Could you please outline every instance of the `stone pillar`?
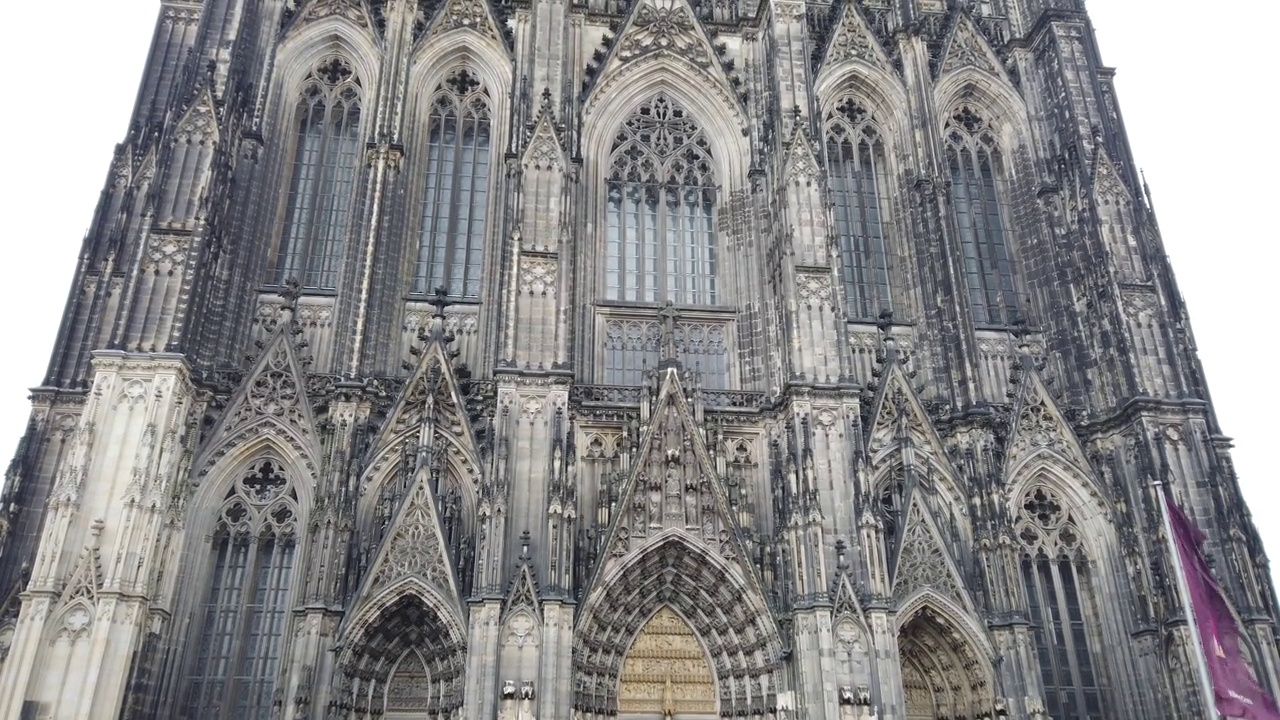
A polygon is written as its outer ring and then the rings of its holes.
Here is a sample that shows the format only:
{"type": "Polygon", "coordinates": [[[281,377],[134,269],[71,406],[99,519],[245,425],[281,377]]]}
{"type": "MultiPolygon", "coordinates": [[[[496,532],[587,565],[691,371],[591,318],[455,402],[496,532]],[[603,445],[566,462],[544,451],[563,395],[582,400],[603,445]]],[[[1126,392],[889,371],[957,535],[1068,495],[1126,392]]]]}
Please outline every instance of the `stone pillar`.
{"type": "Polygon", "coordinates": [[[501,599],[488,599],[471,604],[465,685],[465,697],[460,720],[492,720],[496,715],[500,682],[497,676],[499,663],[498,651],[501,609],[501,599]]]}
{"type": "Polygon", "coordinates": [[[141,642],[163,555],[161,549],[178,480],[185,477],[193,401],[188,366],[180,355],[100,351],[93,354],[94,379],[73,445],[57,473],[45,525],[8,660],[0,677],[0,718],[19,718],[25,700],[36,701],[50,716],[113,720],[120,709],[135,654],[141,642]],[[57,633],[67,637],[67,646],[56,653],[46,640],[57,633]]]}

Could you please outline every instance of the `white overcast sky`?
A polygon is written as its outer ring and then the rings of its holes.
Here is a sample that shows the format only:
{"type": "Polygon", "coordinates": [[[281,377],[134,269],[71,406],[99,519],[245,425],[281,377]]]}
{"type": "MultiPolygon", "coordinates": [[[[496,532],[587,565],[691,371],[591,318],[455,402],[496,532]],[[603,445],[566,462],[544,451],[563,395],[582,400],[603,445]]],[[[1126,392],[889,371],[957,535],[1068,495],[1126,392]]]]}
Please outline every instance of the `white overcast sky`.
{"type": "MultiPolygon", "coordinates": [[[[1091,0],[1090,8],[1106,63],[1117,68],[1119,98],[1135,155],[1151,186],[1166,245],[1187,303],[1223,431],[1237,440],[1234,455],[1244,491],[1272,557],[1280,556],[1280,487],[1266,454],[1277,438],[1279,343],[1273,330],[1279,281],[1276,223],[1280,158],[1274,133],[1276,93],[1273,28],[1280,24],[1280,4],[1249,2],[1245,13],[1214,13],[1186,0],[1091,0]]],[[[5,160],[0,183],[0,339],[0,467],[10,458],[28,417],[27,390],[41,381],[62,312],[79,247],[106,176],[113,148],[126,129],[159,4],[158,0],[63,0],[56,8],[45,2],[13,2],[7,9],[7,108],[0,116],[5,160]]]]}

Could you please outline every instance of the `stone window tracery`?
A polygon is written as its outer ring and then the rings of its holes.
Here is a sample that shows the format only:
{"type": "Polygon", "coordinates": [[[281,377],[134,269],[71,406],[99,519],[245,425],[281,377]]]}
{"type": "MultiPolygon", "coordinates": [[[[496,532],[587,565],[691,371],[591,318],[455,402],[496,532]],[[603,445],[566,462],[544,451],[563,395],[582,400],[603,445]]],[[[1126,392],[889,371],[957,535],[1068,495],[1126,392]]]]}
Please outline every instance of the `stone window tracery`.
{"type": "Polygon", "coordinates": [[[361,96],[360,83],[349,63],[341,57],[329,57],[318,63],[303,85],[297,107],[294,128],[292,167],[284,229],[276,264],[276,281],[282,284],[294,278],[306,289],[330,290],[336,288],[343,254],[359,159],[361,96]]]}
{"type": "Polygon", "coordinates": [[[1087,560],[1080,531],[1065,504],[1057,494],[1045,486],[1031,488],[1023,497],[1019,509],[1018,535],[1023,544],[1022,573],[1045,695],[1045,705],[1051,717],[1072,720],[1103,717],[1101,687],[1091,652],[1086,620],[1090,614],[1087,560]]]}
{"type": "MultiPolygon", "coordinates": [[[[634,386],[643,385],[645,372],[655,370],[661,357],[662,341],[662,328],[656,320],[611,318],[604,322],[604,383],[612,385],[634,386]]],[[[702,387],[713,389],[726,389],[729,385],[729,338],[726,323],[713,321],[699,322],[690,320],[675,322],[673,330],[673,345],[684,368],[695,376],[702,387]]]]}
{"type": "Polygon", "coordinates": [[[961,242],[963,267],[973,319],[978,325],[1009,326],[1019,317],[1012,261],[1005,225],[1000,152],[994,131],[984,119],[967,106],[961,106],[947,123],[945,137],[952,201],[961,242]]]}
{"type": "Polygon", "coordinates": [[[709,140],[701,128],[681,106],[661,93],[643,105],[618,129],[611,151],[611,164],[607,179],[605,297],[611,300],[651,302],[669,301],[684,305],[714,305],[718,300],[717,255],[714,215],[716,188],[709,140]]]}
{"type": "Polygon", "coordinates": [[[243,474],[225,497],[212,537],[212,564],[207,595],[201,608],[202,620],[194,668],[189,679],[188,717],[265,720],[271,716],[273,694],[280,663],[295,556],[298,515],[296,495],[276,460],[263,459],[243,474]]]}
{"type": "Polygon", "coordinates": [[[834,207],[835,231],[838,238],[848,318],[858,320],[875,320],[882,311],[892,310],[886,246],[887,224],[884,209],[887,204],[883,192],[887,185],[883,142],[880,132],[866,109],[852,99],[846,97],[828,114],[826,122],[826,157],[831,197],[834,207]]]}
{"type": "Polygon", "coordinates": [[[411,290],[415,293],[430,293],[443,286],[453,297],[478,298],[487,223],[491,140],[491,107],[488,91],[475,75],[465,68],[457,68],[439,84],[432,101],[428,123],[425,177],[420,241],[411,290]]]}

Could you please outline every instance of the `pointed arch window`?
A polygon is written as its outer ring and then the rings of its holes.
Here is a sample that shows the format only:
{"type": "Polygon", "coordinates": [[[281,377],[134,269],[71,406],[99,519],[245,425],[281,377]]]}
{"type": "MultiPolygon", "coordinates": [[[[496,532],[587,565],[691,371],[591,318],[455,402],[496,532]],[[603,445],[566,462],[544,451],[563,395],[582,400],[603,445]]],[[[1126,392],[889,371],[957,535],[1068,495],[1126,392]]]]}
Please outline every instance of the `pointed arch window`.
{"type": "Polygon", "coordinates": [[[886,184],[883,140],[868,111],[852,99],[844,99],[828,116],[826,122],[826,157],[831,197],[834,207],[835,229],[839,244],[842,278],[844,283],[848,318],[852,320],[875,320],[882,311],[892,311],[886,245],[886,200],[883,194],[886,184]]]}
{"type": "Polygon", "coordinates": [[[463,67],[451,73],[438,87],[433,97],[428,121],[425,178],[419,248],[411,290],[415,293],[429,293],[442,286],[454,297],[478,298],[487,223],[491,140],[491,108],[488,92],[475,75],[463,67]]]}
{"type": "Polygon", "coordinates": [[[985,121],[968,107],[961,107],[946,125],[946,151],[951,187],[952,202],[960,235],[963,266],[973,319],[978,325],[1011,326],[1019,316],[1012,261],[1003,214],[1003,200],[1000,173],[1000,156],[994,133],[985,121]]]}
{"type": "Polygon", "coordinates": [[[336,288],[353,201],[355,177],[359,164],[359,133],[361,98],[359,81],[345,59],[331,56],[318,64],[304,84],[297,107],[294,127],[292,169],[283,235],[276,263],[276,281],[282,284],[292,278],[308,289],[330,290],[336,288]]]}
{"type": "Polygon", "coordinates": [[[280,664],[295,557],[297,521],[297,497],[277,462],[269,459],[258,462],[228,493],[213,534],[211,571],[207,594],[198,616],[201,622],[194,666],[188,683],[187,718],[268,720],[271,715],[273,694],[280,664]]]}
{"type": "Polygon", "coordinates": [[[716,189],[710,144],[704,132],[681,106],[661,93],[643,105],[619,128],[612,146],[607,185],[605,268],[605,297],[611,300],[649,302],[671,302],[684,305],[713,305],[718,302],[717,255],[714,215],[716,189]]]}
{"type": "Polygon", "coordinates": [[[1051,717],[1066,720],[1095,720],[1103,717],[1100,681],[1095,669],[1086,619],[1090,615],[1088,567],[1079,532],[1074,521],[1056,494],[1044,486],[1031,489],[1022,499],[1018,532],[1024,549],[1021,565],[1024,586],[1045,696],[1046,709],[1051,717]]]}

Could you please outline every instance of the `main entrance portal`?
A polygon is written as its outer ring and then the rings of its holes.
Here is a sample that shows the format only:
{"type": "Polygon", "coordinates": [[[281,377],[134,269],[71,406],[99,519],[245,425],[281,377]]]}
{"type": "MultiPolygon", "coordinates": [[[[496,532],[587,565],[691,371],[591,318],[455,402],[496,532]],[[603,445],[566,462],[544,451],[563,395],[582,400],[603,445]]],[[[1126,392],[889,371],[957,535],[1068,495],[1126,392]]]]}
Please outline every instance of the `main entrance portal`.
{"type": "Polygon", "coordinates": [[[664,606],[649,620],[636,637],[626,657],[621,674],[618,705],[620,718],[634,719],[669,718],[676,720],[717,717],[716,685],[706,653],[690,625],[669,607],[664,606]]]}

